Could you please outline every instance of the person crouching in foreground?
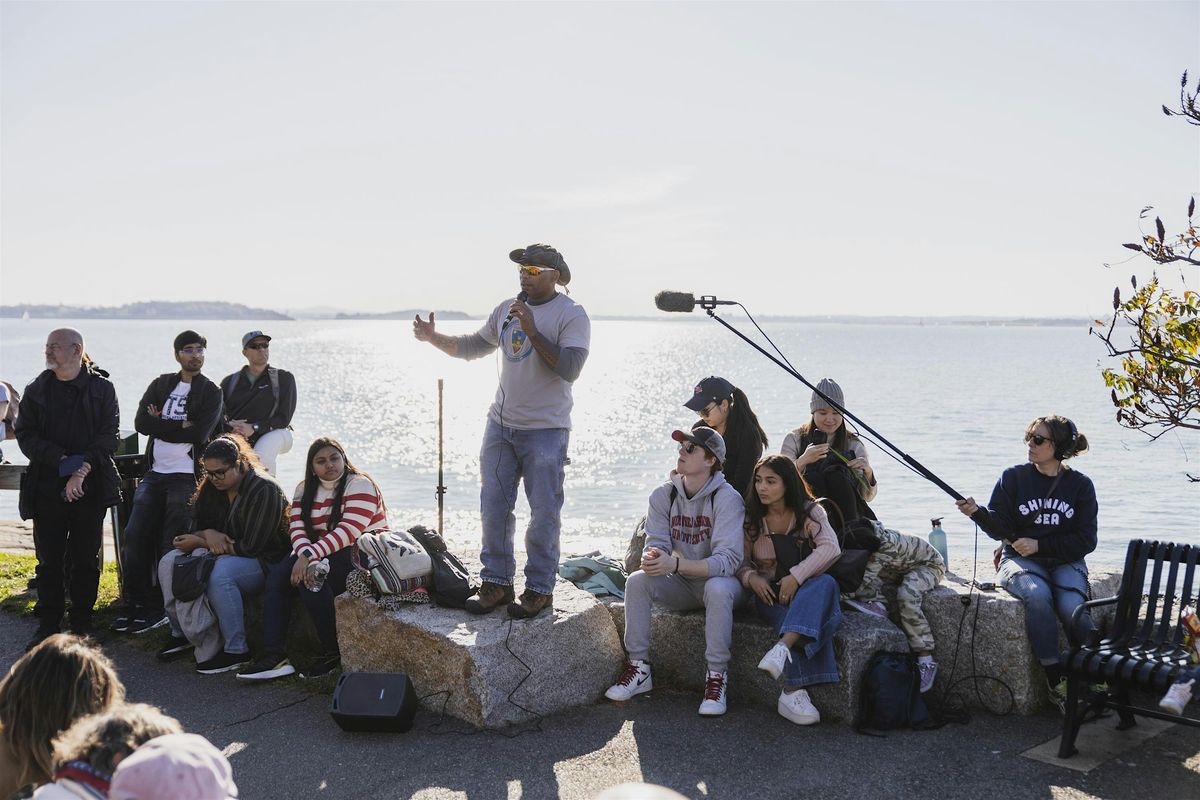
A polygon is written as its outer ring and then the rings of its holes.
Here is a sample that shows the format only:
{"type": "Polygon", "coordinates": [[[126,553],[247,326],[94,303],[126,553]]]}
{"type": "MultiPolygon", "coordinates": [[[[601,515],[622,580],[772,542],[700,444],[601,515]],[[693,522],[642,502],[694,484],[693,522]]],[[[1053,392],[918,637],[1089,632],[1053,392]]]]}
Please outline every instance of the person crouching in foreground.
{"type": "Polygon", "coordinates": [[[625,588],[625,646],[629,657],[617,682],[605,692],[608,700],[625,701],[652,688],[649,654],[651,614],[654,604],[679,611],[705,608],[706,674],[704,697],[698,713],[711,717],[725,713],[734,608],[742,595],[742,587],[734,575],[743,557],[743,533],[744,505],[741,497],[726,481],[721,469],[726,453],[724,441],[714,429],[700,426],[689,433],[677,430],[670,435],[680,445],[677,464],[668,481],[651,493],[646,524],[646,545],[639,570],[630,575],[625,588]]]}

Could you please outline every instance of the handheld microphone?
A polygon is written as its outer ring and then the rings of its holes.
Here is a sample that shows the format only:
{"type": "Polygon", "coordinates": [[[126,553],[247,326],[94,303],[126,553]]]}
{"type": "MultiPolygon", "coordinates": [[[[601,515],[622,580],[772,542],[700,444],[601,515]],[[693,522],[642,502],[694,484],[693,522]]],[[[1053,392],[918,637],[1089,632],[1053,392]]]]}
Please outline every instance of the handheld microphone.
{"type": "Polygon", "coordinates": [[[661,291],[655,295],[655,305],[660,310],[668,312],[692,312],[697,305],[706,309],[711,309],[718,305],[739,305],[738,301],[719,300],[712,296],[702,296],[698,301],[692,293],[672,291],[661,291]]]}
{"type": "MultiPolygon", "coordinates": [[[[517,301],[524,303],[528,300],[528,292],[523,290],[519,292],[516,298],[517,301]]],[[[511,322],[513,318],[513,314],[510,312],[507,316],[502,326],[502,329],[508,326],[511,322]]]]}

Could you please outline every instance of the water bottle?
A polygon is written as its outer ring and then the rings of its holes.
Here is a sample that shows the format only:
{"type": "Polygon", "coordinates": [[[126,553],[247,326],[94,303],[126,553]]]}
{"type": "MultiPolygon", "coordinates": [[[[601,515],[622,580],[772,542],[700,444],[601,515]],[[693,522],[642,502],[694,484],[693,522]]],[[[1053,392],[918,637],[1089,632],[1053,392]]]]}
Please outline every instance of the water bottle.
{"type": "Polygon", "coordinates": [[[932,529],[928,536],[928,541],[941,555],[948,569],[949,564],[946,533],[941,526],[942,518],[931,518],[932,529]]]}
{"type": "Polygon", "coordinates": [[[321,559],[314,562],[310,562],[305,573],[304,583],[307,589],[312,592],[319,592],[322,588],[326,580],[330,570],[330,565],[328,559],[321,559]]]}

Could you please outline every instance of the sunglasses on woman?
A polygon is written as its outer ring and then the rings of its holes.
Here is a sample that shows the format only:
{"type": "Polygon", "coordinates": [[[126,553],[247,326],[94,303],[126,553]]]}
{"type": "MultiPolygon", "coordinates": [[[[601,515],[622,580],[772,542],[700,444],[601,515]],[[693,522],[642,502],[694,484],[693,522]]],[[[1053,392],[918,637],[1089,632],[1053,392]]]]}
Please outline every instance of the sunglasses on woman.
{"type": "Polygon", "coordinates": [[[557,271],[552,268],[535,266],[518,265],[519,273],[528,275],[533,277],[537,277],[544,272],[550,272],[557,271]]]}
{"type": "Polygon", "coordinates": [[[1031,442],[1037,446],[1041,446],[1052,439],[1036,434],[1030,434],[1025,437],[1025,442],[1031,442]]]}

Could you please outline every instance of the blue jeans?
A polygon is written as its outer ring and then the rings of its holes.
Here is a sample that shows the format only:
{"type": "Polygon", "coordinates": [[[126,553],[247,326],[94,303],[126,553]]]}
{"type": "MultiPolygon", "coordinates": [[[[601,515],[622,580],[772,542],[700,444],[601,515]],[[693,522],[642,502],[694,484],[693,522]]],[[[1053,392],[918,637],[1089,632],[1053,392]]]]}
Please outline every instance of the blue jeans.
{"type": "Polygon", "coordinates": [[[297,560],[296,555],[290,555],[270,567],[266,578],[263,605],[264,651],[281,655],[285,653],[287,632],[290,622],[292,599],[297,594],[313,622],[323,650],[322,655],[339,656],[334,599],[345,590],[346,579],[352,568],[352,548],[357,545],[352,544],[330,555],[330,571],[320,591],[312,592],[303,586],[293,587],[290,581],[292,569],[297,560]]]}
{"type": "Polygon", "coordinates": [[[154,584],[158,561],[163,554],[173,549],[172,539],[185,531],[188,517],[188,504],[197,484],[195,476],[191,473],[162,474],[150,471],[139,482],[134,495],[132,511],[122,533],[122,579],[125,599],[131,609],[149,608],[161,611],[163,599],[154,584]]]}
{"type": "Polygon", "coordinates": [[[839,601],[839,587],[830,575],[819,575],[805,581],[789,604],[765,605],[756,595],[755,602],[759,616],[771,624],[780,635],[790,632],[800,634],[803,638],[791,651],[791,657],[785,666],[783,680],[786,687],[795,688],[824,683],[837,683],[839,676],[832,640],[843,619],[839,601]]]}
{"type": "Polygon", "coordinates": [[[243,595],[259,594],[264,589],[266,576],[262,565],[258,559],[226,554],[219,556],[215,564],[206,589],[206,594],[213,612],[217,619],[225,644],[224,649],[231,653],[243,654],[249,651],[246,635],[243,599],[243,595]]]}
{"type": "Polygon", "coordinates": [[[564,428],[525,430],[503,427],[488,419],[480,455],[481,480],[482,562],[481,579],[487,582],[512,585],[516,569],[514,545],[516,519],[514,513],[518,484],[522,479],[531,514],[525,538],[527,561],[525,568],[526,588],[544,594],[552,594],[558,570],[561,522],[560,514],[564,499],[563,484],[570,430],[564,428]]]}
{"type": "Polygon", "coordinates": [[[1043,666],[1057,664],[1059,660],[1057,615],[1072,643],[1084,642],[1095,628],[1089,613],[1082,612],[1075,631],[1069,629],[1072,612],[1088,599],[1089,588],[1087,567],[1083,559],[1072,562],[1060,562],[1050,559],[1028,558],[1013,554],[1006,546],[997,575],[999,582],[1008,592],[1023,603],[1027,633],[1033,653],[1043,666]]]}

